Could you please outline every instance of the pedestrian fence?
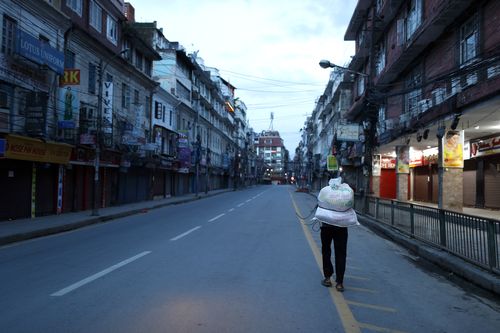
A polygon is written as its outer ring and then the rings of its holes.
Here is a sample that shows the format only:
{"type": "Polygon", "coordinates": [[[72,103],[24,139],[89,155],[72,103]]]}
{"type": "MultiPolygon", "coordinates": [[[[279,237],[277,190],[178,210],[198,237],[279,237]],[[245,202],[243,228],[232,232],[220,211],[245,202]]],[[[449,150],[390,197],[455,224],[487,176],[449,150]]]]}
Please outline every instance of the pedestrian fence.
{"type": "Polygon", "coordinates": [[[483,217],[469,215],[458,212],[420,205],[412,203],[374,197],[368,197],[368,210],[364,209],[364,197],[356,194],[354,207],[357,212],[364,211],[366,215],[373,217],[376,221],[390,226],[411,237],[438,247],[463,259],[497,274],[500,274],[500,221],[483,217]]]}

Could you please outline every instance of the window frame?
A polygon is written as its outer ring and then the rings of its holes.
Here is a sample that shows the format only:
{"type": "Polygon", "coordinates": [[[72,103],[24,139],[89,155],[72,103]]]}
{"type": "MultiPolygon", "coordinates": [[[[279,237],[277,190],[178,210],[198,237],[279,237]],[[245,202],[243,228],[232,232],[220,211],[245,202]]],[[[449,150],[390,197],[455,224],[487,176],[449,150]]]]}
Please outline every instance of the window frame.
{"type": "Polygon", "coordinates": [[[97,31],[101,33],[102,31],[102,16],[103,10],[101,6],[94,0],[90,0],[89,5],[89,25],[91,26],[97,31]],[[97,10],[97,13],[94,11],[97,10]]]}
{"type": "Polygon", "coordinates": [[[479,53],[480,29],[479,15],[476,13],[467,19],[465,23],[460,26],[459,31],[459,59],[460,65],[464,65],[469,64],[477,59],[479,53]],[[466,45],[469,45],[468,41],[472,36],[474,39],[474,44],[470,50],[466,45]],[[474,54],[469,57],[464,57],[464,50],[467,54],[472,49],[474,54]],[[473,29],[467,32],[463,31],[471,25],[473,25],[473,29]]]}
{"type": "Polygon", "coordinates": [[[117,45],[118,41],[118,22],[115,18],[108,14],[107,13],[106,22],[106,37],[112,44],[117,45]]]}
{"type": "Polygon", "coordinates": [[[81,17],[82,15],[82,0],[66,0],[66,6],[81,17]]]}
{"type": "Polygon", "coordinates": [[[16,46],[16,36],[17,24],[18,24],[16,20],[9,16],[4,14],[2,24],[2,29],[1,50],[0,48],[1,53],[8,55],[12,55],[14,53],[16,46]]]}

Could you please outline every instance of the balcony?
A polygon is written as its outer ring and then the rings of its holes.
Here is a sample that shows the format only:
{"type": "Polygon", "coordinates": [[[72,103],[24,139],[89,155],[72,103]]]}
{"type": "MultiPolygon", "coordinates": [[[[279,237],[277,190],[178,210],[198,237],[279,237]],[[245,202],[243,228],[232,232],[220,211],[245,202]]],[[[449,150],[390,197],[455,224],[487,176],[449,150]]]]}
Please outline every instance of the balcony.
{"type": "MultiPolygon", "coordinates": [[[[435,7],[430,11],[431,15],[423,22],[410,39],[406,41],[404,45],[396,47],[396,53],[398,50],[402,53],[392,62],[387,64],[385,70],[379,78],[378,84],[386,84],[395,80],[430,44],[440,38],[445,29],[457,19],[467,8],[471,2],[467,0],[448,1],[444,0],[436,3],[435,7]]],[[[396,45],[389,45],[386,47],[391,48],[396,45]]]]}
{"type": "Polygon", "coordinates": [[[372,2],[371,0],[358,0],[356,7],[349,23],[347,30],[344,37],[344,40],[355,40],[358,32],[360,28],[366,19],[366,12],[370,6],[372,2]]]}

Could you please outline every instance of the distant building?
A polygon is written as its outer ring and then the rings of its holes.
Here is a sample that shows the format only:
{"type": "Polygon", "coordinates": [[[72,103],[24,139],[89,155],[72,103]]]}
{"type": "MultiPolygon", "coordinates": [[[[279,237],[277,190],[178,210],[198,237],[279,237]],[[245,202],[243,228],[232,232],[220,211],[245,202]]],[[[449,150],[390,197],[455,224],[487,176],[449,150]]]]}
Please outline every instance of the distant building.
{"type": "Polygon", "coordinates": [[[263,159],[265,171],[264,174],[264,178],[280,179],[284,178],[286,150],[283,141],[278,131],[272,130],[262,131],[258,139],[258,143],[256,146],[256,152],[257,156],[263,159]]]}

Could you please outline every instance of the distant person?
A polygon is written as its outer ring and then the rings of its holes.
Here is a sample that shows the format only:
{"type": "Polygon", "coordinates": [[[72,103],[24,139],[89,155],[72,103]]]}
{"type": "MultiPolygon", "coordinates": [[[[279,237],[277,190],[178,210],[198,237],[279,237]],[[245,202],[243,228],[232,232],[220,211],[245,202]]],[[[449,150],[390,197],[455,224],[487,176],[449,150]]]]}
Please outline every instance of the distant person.
{"type": "Polygon", "coordinates": [[[324,279],[320,282],[327,287],[332,287],[331,277],[334,275],[334,269],[331,260],[331,243],[334,242],[335,266],[335,287],[337,291],[344,292],[344,276],[346,265],[348,230],[347,226],[359,225],[355,211],[353,209],[354,192],[348,185],[342,182],[342,177],[330,179],[328,186],[322,188],[318,196],[318,207],[314,219],[319,220],[321,224],[320,234],[321,236],[322,261],[324,279]]]}

